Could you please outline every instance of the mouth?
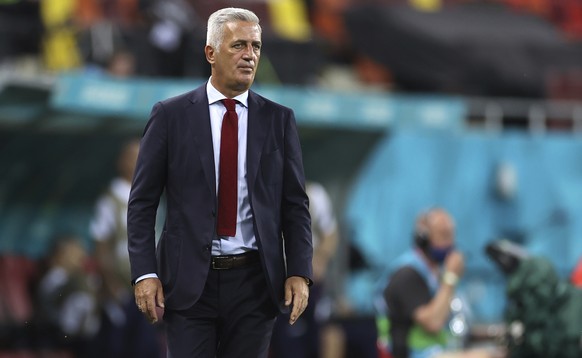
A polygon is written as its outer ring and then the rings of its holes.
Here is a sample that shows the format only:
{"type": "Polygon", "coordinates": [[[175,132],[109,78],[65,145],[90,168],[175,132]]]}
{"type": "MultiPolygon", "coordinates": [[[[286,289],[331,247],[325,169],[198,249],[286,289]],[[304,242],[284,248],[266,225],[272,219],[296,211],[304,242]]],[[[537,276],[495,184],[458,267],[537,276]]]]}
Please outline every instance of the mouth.
{"type": "Polygon", "coordinates": [[[254,71],[254,67],[248,66],[239,66],[238,69],[244,72],[247,72],[252,73],[254,71]]]}

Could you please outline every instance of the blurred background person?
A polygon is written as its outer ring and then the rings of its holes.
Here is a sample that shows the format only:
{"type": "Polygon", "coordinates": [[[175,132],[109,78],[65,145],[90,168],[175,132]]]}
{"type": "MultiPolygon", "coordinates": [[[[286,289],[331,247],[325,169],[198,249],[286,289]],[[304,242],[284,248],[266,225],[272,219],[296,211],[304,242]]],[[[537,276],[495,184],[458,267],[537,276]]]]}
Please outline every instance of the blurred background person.
{"type": "Polygon", "coordinates": [[[107,73],[112,76],[120,78],[130,78],[135,75],[136,60],[134,55],[129,51],[120,50],[112,55],[107,67],[107,73]]]}
{"type": "Polygon", "coordinates": [[[95,283],[95,276],[87,270],[89,255],[87,251],[83,246],[80,238],[74,235],[64,235],[55,239],[53,246],[49,251],[46,261],[46,267],[40,279],[35,299],[36,307],[37,344],[43,349],[60,349],[72,353],[76,357],[92,357],[92,344],[100,327],[100,321],[95,283]]]}
{"type": "Polygon", "coordinates": [[[48,70],[59,71],[75,69],[82,65],[82,58],[77,41],[76,27],[74,19],[77,1],[73,0],[59,0],[55,1],[39,1],[41,19],[44,26],[42,45],[43,62],[48,70]]]}
{"type": "Polygon", "coordinates": [[[325,188],[319,183],[311,181],[306,181],[306,192],[309,198],[309,207],[312,223],[311,227],[314,253],[313,258],[313,284],[310,288],[309,302],[306,310],[294,325],[288,325],[289,314],[281,315],[277,319],[271,340],[271,356],[275,358],[294,357],[317,358],[324,354],[320,350],[321,336],[320,332],[323,324],[316,315],[317,305],[324,293],[326,276],[330,261],[336,251],[338,240],[338,227],[331,200],[325,188]]]}
{"type": "Polygon", "coordinates": [[[143,38],[142,34],[145,29],[144,18],[139,0],[76,0],[74,4],[74,21],[77,27],[78,48],[85,66],[89,68],[107,68],[119,51],[135,51],[142,50],[143,38]]]}
{"type": "Polygon", "coordinates": [[[447,326],[452,314],[451,303],[455,297],[455,290],[464,271],[464,259],[462,254],[455,249],[455,223],[449,213],[440,208],[433,208],[418,217],[414,233],[414,248],[397,259],[384,293],[384,297],[387,305],[387,314],[389,330],[389,346],[394,358],[474,357],[489,357],[484,351],[445,353],[451,348],[458,349],[457,344],[451,342],[447,326]]]}
{"type": "Polygon", "coordinates": [[[575,286],[580,287],[582,288],[582,258],[575,267],[571,275],[571,281],[575,286]]]}
{"type": "Polygon", "coordinates": [[[99,199],[96,205],[94,217],[91,222],[90,230],[95,241],[95,255],[102,281],[102,293],[101,302],[104,314],[104,319],[100,336],[102,342],[103,356],[112,357],[159,357],[162,351],[157,326],[150,325],[137,308],[133,300],[127,244],[127,207],[132,179],[139,150],[139,140],[131,139],[123,145],[117,162],[118,176],[112,179],[108,189],[99,199]]]}

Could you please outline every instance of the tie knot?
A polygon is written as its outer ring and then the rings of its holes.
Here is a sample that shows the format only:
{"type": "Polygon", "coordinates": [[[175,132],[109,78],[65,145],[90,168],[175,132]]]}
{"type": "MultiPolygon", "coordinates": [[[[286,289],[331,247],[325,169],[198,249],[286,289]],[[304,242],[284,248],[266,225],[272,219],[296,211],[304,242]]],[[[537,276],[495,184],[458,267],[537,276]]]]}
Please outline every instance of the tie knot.
{"type": "Polygon", "coordinates": [[[224,106],[226,107],[227,111],[235,111],[236,102],[237,102],[236,100],[232,99],[223,99],[222,101],[224,106]]]}

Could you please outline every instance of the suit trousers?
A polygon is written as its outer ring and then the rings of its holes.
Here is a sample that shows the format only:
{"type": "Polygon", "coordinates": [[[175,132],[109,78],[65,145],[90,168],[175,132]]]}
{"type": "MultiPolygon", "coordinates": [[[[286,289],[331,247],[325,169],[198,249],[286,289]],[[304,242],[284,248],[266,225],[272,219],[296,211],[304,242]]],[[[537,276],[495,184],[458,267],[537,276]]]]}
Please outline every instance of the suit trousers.
{"type": "Polygon", "coordinates": [[[181,311],[165,309],[164,318],[167,336],[168,358],[254,358],[267,357],[274,323],[278,311],[270,296],[266,278],[260,263],[254,263],[244,267],[222,270],[210,269],[202,296],[191,308],[181,311]]]}

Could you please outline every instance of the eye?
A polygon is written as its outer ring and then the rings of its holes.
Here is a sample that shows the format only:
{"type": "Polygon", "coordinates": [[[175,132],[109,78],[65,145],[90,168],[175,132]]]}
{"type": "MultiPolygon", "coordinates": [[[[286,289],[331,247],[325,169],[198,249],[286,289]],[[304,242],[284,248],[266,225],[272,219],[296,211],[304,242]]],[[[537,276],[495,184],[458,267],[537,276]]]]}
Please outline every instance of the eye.
{"type": "Polygon", "coordinates": [[[261,49],[261,45],[257,44],[255,44],[254,43],[253,48],[255,51],[260,51],[261,49]]]}
{"type": "Polygon", "coordinates": [[[238,49],[240,49],[244,46],[240,43],[235,43],[233,46],[233,48],[238,49]]]}

